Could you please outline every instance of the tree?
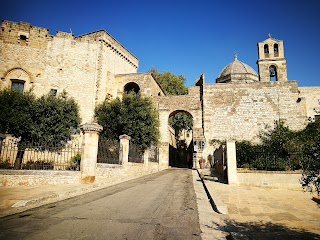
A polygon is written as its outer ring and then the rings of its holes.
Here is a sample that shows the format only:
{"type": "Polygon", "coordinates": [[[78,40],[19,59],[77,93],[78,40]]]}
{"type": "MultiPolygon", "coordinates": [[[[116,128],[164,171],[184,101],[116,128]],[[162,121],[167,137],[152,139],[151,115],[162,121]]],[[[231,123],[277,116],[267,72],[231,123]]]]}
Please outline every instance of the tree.
{"type": "Polygon", "coordinates": [[[192,130],[193,124],[192,116],[189,114],[185,112],[179,112],[169,118],[169,125],[173,127],[175,130],[175,135],[176,139],[178,139],[183,130],[189,131],[192,130]]]}
{"type": "Polygon", "coordinates": [[[18,147],[18,152],[15,164],[15,169],[20,169],[25,149],[27,147],[27,143],[37,143],[39,148],[46,149],[50,146],[54,145],[58,149],[62,148],[75,132],[80,122],[79,111],[78,106],[72,98],[68,98],[65,92],[57,96],[47,95],[37,98],[30,92],[21,93],[8,89],[0,91],[0,133],[10,134],[19,139],[17,147],[18,147]]]}
{"type": "Polygon", "coordinates": [[[301,182],[303,188],[311,192],[316,191],[320,198],[320,119],[316,119],[314,122],[310,122],[305,129],[301,131],[300,137],[299,141],[303,150],[303,157],[301,162],[303,171],[301,182]]]}
{"type": "Polygon", "coordinates": [[[179,75],[177,76],[173,74],[170,72],[166,72],[160,73],[156,68],[152,68],[149,72],[151,73],[158,82],[164,91],[169,95],[186,95],[188,92],[188,88],[184,85],[186,81],[186,79],[183,75],[179,75]]]}
{"type": "Polygon", "coordinates": [[[159,124],[158,113],[150,98],[141,96],[138,92],[138,94],[131,92],[128,94],[124,94],[122,101],[118,98],[112,101],[106,100],[95,108],[95,116],[99,124],[103,126],[103,130],[100,135],[106,138],[114,140],[118,140],[119,136],[123,134],[126,134],[130,136],[132,142],[139,146],[141,152],[153,145],[157,144],[159,137],[159,124]]]}
{"type": "Polygon", "coordinates": [[[8,89],[0,90],[0,133],[4,134],[8,133],[17,138],[21,138],[22,141],[31,141],[32,137],[32,132],[34,131],[34,127],[32,115],[36,98],[31,92],[22,93],[8,89]]]}
{"type": "Polygon", "coordinates": [[[32,140],[40,144],[44,149],[47,145],[51,146],[54,145],[57,149],[65,146],[66,142],[70,140],[72,135],[76,133],[79,123],[80,125],[79,109],[77,104],[73,98],[68,97],[66,92],[63,92],[57,96],[50,94],[44,95],[37,99],[34,105],[33,119],[33,123],[35,127],[32,136],[32,140]]]}

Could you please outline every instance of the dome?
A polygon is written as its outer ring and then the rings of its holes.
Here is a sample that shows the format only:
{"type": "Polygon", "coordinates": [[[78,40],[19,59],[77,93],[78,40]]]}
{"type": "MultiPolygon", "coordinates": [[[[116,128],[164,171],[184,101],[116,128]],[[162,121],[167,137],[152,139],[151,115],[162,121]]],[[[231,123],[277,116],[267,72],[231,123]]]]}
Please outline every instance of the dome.
{"type": "Polygon", "coordinates": [[[219,75],[216,81],[217,83],[228,82],[237,82],[241,81],[248,82],[254,82],[258,81],[258,75],[255,70],[248,65],[242,62],[237,59],[237,54],[235,54],[234,61],[229,64],[225,67],[223,69],[219,75]]]}

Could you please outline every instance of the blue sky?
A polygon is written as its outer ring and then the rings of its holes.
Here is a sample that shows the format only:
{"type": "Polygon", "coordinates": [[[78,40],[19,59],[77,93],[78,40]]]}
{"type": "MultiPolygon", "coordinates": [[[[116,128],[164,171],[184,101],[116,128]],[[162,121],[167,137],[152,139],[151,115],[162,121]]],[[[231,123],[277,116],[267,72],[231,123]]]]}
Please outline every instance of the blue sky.
{"type": "Polygon", "coordinates": [[[267,39],[269,32],[275,38],[284,40],[285,54],[287,60],[288,76],[289,80],[298,80],[299,86],[320,86],[319,70],[320,66],[320,0],[280,0],[276,1],[222,0],[176,0],[138,1],[140,0],[74,1],[16,0],[1,4],[1,19],[28,22],[35,26],[48,28],[53,36],[57,30],[68,32],[72,31],[75,36],[102,29],[107,31],[139,59],[139,67],[138,72],[148,71],[152,66],[161,71],[169,71],[177,75],[183,75],[187,78],[186,86],[194,85],[195,80],[204,71],[206,84],[214,83],[223,67],[233,61],[234,52],[238,52],[238,59],[251,66],[257,71],[257,42],[267,39]]]}

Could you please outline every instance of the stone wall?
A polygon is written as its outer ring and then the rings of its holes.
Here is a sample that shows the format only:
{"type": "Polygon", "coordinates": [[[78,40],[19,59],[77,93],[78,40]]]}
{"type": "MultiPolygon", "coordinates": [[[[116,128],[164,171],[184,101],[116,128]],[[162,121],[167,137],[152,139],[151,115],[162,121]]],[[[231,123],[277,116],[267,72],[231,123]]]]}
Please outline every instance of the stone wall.
{"type": "Polygon", "coordinates": [[[159,164],[154,162],[149,162],[147,166],[145,164],[141,163],[133,163],[129,162],[126,166],[121,165],[109,164],[103,164],[101,163],[97,164],[96,175],[96,180],[98,181],[102,181],[106,182],[110,181],[115,182],[115,181],[120,182],[128,180],[153,173],[163,170],[159,168],[159,164]]]}
{"type": "Polygon", "coordinates": [[[301,97],[301,101],[305,101],[306,105],[306,116],[312,120],[314,120],[314,116],[316,115],[320,115],[320,87],[299,87],[300,97],[301,97]]]}
{"type": "Polygon", "coordinates": [[[251,186],[266,187],[287,189],[298,190],[303,190],[299,181],[301,177],[301,173],[281,172],[262,172],[256,171],[240,172],[238,171],[237,175],[238,183],[241,185],[251,186]]]}
{"type": "Polygon", "coordinates": [[[35,170],[0,170],[0,186],[4,187],[25,186],[35,186],[48,185],[71,184],[80,183],[80,171],[57,171],[35,170]]]}
{"type": "Polygon", "coordinates": [[[55,37],[50,35],[48,29],[36,27],[24,22],[16,23],[7,21],[3,21],[1,26],[0,37],[0,50],[1,54],[0,63],[0,78],[1,76],[0,88],[11,87],[11,79],[16,79],[25,81],[25,90],[33,88],[33,92],[39,96],[49,93],[51,89],[55,89],[59,94],[64,90],[77,101],[79,105],[82,122],[87,122],[93,119],[94,109],[96,104],[104,100],[108,93],[116,97],[118,87],[114,78],[114,74],[125,73],[135,73],[138,66],[138,59],[113,38],[104,31],[99,31],[99,34],[90,34],[81,36],[75,38],[71,33],[57,32],[55,37]],[[21,36],[25,36],[26,40],[20,40],[21,36]]]}

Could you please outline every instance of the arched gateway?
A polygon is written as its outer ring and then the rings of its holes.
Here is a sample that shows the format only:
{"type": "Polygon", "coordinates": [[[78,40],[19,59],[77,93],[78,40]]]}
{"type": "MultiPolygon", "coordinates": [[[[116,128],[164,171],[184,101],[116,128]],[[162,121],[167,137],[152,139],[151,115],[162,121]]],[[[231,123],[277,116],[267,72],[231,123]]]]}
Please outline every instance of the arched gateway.
{"type": "MultiPolygon", "coordinates": [[[[202,84],[198,82],[200,84],[188,88],[188,95],[168,96],[162,96],[155,99],[159,112],[160,126],[160,130],[159,157],[160,165],[165,168],[169,166],[169,148],[170,136],[168,120],[172,113],[181,111],[189,113],[193,119],[193,127],[192,131],[193,135],[193,141],[197,146],[204,141],[204,137],[202,117],[202,84]]],[[[198,151],[197,155],[201,154],[201,151],[198,151]]]]}

